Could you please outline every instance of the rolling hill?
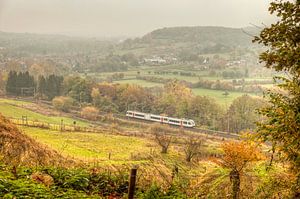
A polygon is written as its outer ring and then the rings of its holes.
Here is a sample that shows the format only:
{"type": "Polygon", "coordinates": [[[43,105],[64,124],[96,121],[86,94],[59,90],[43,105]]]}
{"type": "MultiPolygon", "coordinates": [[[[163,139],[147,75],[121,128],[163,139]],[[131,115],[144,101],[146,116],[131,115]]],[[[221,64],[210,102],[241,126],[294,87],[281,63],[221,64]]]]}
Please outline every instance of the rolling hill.
{"type": "Polygon", "coordinates": [[[257,29],[251,28],[231,28],[223,27],[201,26],[197,26],[195,27],[173,27],[158,29],[151,32],[147,34],[140,38],[132,39],[125,40],[122,44],[123,50],[134,49],[144,49],[144,52],[150,52],[148,51],[157,52],[161,51],[164,52],[168,52],[177,53],[183,51],[193,51],[200,54],[217,53],[228,52],[237,47],[242,48],[246,48],[253,45],[251,40],[254,39],[250,36],[258,34],[257,29]]]}

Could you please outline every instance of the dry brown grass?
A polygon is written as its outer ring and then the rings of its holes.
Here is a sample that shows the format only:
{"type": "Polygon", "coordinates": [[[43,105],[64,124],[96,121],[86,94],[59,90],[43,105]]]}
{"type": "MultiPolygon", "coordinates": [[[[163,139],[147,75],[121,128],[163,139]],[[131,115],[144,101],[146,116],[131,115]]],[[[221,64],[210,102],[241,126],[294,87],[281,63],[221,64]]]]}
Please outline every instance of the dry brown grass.
{"type": "Polygon", "coordinates": [[[49,175],[41,172],[36,172],[32,174],[31,177],[33,180],[39,183],[43,184],[48,187],[52,185],[54,182],[53,178],[49,175]]]}
{"type": "Polygon", "coordinates": [[[0,149],[1,161],[7,164],[15,166],[22,165],[32,166],[53,165],[67,166],[73,164],[74,160],[69,160],[60,155],[57,151],[52,150],[41,144],[37,142],[23,133],[13,124],[7,119],[0,114],[0,149]]]}

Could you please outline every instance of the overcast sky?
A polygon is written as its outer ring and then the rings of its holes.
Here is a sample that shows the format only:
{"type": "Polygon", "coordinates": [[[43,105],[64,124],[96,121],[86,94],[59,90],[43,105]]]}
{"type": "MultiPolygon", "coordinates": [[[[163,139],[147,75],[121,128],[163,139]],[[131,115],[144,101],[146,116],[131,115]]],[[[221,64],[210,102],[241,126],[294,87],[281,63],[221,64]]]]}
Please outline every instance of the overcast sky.
{"type": "Polygon", "coordinates": [[[251,23],[259,26],[263,22],[267,24],[274,20],[267,11],[269,0],[0,0],[0,31],[15,32],[55,33],[79,36],[104,36],[108,37],[121,36],[139,36],[158,28],[177,26],[214,26],[241,27],[250,26],[251,23]]]}

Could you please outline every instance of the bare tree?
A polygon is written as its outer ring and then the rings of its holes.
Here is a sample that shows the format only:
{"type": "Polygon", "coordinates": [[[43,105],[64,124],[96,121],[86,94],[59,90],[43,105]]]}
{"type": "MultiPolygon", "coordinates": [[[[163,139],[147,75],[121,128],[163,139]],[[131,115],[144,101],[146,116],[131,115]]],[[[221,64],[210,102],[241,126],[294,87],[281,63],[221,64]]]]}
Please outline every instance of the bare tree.
{"type": "Polygon", "coordinates": [[[156,143],[161,147],[161,153],[167,153],[169,147],[172,140],[173,136],[169,134],[173,131],[170,128],[166,127],[163,126],[159,124],[156,124],[150,127],[150,132],[154,134],[156,143]]]}
{"type": "Polygon", "coordinates": [[[204,141],[200,139],[192,136],[189,136],[189,137],[185,139],[184,152],[185,152],[186,160],[187,162],[191,162],[192,158],[199,154],[201,146],[202,146],[203,142],[204,141]]]}

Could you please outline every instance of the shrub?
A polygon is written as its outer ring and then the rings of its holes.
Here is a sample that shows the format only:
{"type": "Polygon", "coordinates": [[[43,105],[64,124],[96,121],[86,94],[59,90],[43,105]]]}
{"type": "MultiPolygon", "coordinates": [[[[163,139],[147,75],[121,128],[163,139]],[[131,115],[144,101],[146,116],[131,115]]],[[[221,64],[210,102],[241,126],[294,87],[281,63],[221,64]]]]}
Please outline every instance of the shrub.
{"type": "Polygon", "coordinates": [[[87,107],[82,108],[81,112],[81,116],[86,119],[91,120],[95,120],[97,119],[99,114],[99,110],[95,107],[91,106],[87,106],[87,107]]]}
{"type": "Polygon", "coordinates": [[[52,101],[52,103],[55,109],[62,111],[67,112],[72,108],[74,101],[73,99],[69,97],[59,96],[60,97],[55,97],[52,101]]]}

